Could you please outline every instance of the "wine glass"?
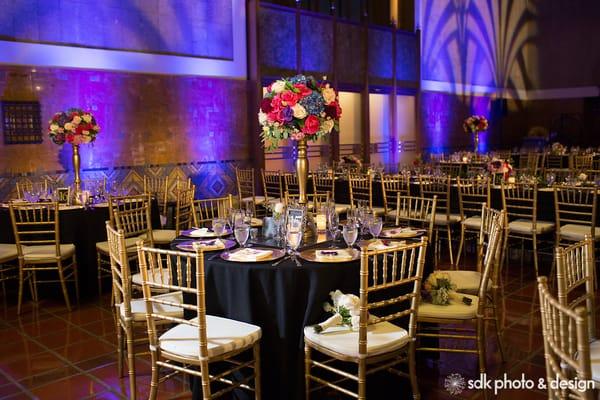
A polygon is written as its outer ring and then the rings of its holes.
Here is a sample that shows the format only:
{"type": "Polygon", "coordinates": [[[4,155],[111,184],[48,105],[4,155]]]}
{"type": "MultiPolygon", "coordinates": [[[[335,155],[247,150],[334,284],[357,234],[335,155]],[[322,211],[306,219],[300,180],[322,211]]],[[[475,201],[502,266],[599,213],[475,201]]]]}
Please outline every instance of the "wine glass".
{"type": "Polygon", "coordinates": [[[351,249],[358,237],[358,229],[355,223],[348,223],[343,226],[343,230],[342,232],[344,240],[346,243],[349,249],[351,249]]]}
{"type": "Polygon", "coordinates": [[[239,245],[243,248],[245,247],[247,240],[248,242],[250,226],[242,223],[235,226],[234,233],[235,238],[239,245]]]}
{"type": "Polygon", "coordinates": [[[212,226],[213,231],[217,237],[221,237],[223,234],[225,230],[226,221],[225,220],[220,218],[213,219],[212,226]]]}
{"type": "Polygon", "coordinates": [[[328,211],[327,218],[328,230],[332,239],[331,248],[335,248],[334,242],[337,235],[339,223],[339,217],[337,213],[335,212],[335,208],[330,208],[328,211]]]}
{"type": "Polygon", "coordinates": [[[288,230],[286,233],[287,246],[289,247],[290,251],[292,254],[296,254],[296,252],[302,240],[302,231],[300,230],[288,230]]]}
{"type": "Polygon", "coordinates": [[[372,217],[369,222],[369,229],[374,238],[377,239],[379,235],[381,232],[383,226],[383,222],[381,217],[372,217]]]}

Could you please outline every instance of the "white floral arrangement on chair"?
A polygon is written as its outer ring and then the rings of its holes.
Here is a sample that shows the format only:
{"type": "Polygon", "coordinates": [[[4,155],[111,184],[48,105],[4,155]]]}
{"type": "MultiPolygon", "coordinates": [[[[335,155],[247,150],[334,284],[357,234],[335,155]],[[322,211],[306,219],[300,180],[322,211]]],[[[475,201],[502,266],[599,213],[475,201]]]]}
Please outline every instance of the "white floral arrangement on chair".
{"type": "Polygon", "coordinates": [[[323,322],[313,326],[316,333],[320,333],[329,328],[335,326],[349,326],[353,331],[357,331],[359,328],[360,314],[360,299],[358,296],[351,294],[343,294],[340,290],[336,290],[329,293],[333,304],[326,302],[323,305],[324,310],[333,314],[332,316],[323,322]]]}
{"type": "Polygon", "coordinates": [[[462,302],[467,305],[471,305],[471,299],[456,292],[456,285],[452,282],[449,274],[442,271],[435,271],[429,275],[429,276],[423,285],[422,296],[423,299],[435,305],[449,305],[451,300],[462,302]]]}

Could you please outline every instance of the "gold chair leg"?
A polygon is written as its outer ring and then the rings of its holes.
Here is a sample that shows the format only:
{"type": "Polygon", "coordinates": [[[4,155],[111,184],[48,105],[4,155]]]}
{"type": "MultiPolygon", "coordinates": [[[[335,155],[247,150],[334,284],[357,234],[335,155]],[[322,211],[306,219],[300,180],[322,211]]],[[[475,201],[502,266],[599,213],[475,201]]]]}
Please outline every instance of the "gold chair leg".
{"type": "Polygon", "coordinates": [[[413,340],[409,345],[408,354],[408,362],[409,372],[412,390],[413,398],[415,400],[420,400],[421,396],[420,397],[420,392],[418,387],[416,367],[416,357],[415,350],[416,344],[413,340]]]}
{"type": "Polygon", "coordinates": [[[201,381],[202,387],[203,399],[210,399],[211,397],[210,380],[208,368],[208,363],[207,361],[203,361],[202,363],[201,361],[201,375],[202,383],[201,381]]]}
{"type": "Polygon", "coordinates": [[[358,399],[361,400],[366,400],[366,361],[364,360],[360,360],[358,364],[358,399]]]}
{"type": "Polygon", "coordinates": [[[20,266],[19,269],[19,280],[18,299],[17,314],[20,315],[21,313],[22,298],[23,292],[24,275],[22,266],[20,266]]]}
{"type": "Polygon", "coordinates": [[[451,227],[449,226],[447,226],[447,234],[448,246],[449,252],[450,262],[452,266],[455,266],[453,252],[452,240],[451,233],[451,227]]]}
{"type": "Polygon", "coordinates": [[[127,358],[128,368],[128,372],[130,388],[130,399],[135,400],[136,396],[136,376],[135,359],[133,330],[130,322],[127,323],[126,332],[127,358]]]}
{"type": "Polygon", "coordinates": [[[65,301],[67,308],[69,312],[71,311],[71,307],[65,280],[64,277],[62,266],[62,265],[59,261],[58,266],[58,271],[61,287],[65,301]]]}
{"type": "Polygon", "coordinates": [[[459,246],[457,254],[457,258],[456,262],[457,268],[455,269],[458,269],[458,267],[462,253],[464,245],[465,237],[465,225],[461,223],[461,233],[459,246]]]}
{"type": "MultiPolygon", "coordinates": [[[[478,364],[480,374],[485,374],[486,370],[486,353],[485,326],[485,322],[483,317],[477,318],[477,340],[478,364]]],[[[488,398],[487,390],[484,387],[484,398],[488,398]]]]}
{"type": "Polygon", "coordinates": [[[305,353],[305,400],[309,400],[310,398],[310,383],[311,361],[311,353],[312,349],[305,343],[304,349],[305,353]]]}
{"type": "Polygon", "coordinates": [[[254,381],[255,400],[260,400],[262,396],[261,382],[261,378],[260,359],[261,361],[260,352],[260,343],[258,340],[253,347],[254,365],[254,381]]]}
{"type": "Polygon", "coordinates": [[[100,298],[102,294],[102,275],[101,262],[102,262],[100,253],[97,249],[97,270],[98,288],[100,298]]]}
{"type": "Polygon", "coordinates": [[[151,360],[152,364],[151,375],[151,385],[150,389],[149,400],[155,400],[157,397],[158,388],[159,372],[159,367],[157,364],[157,358],[158,356],[156,351],[151,351],[151,360]]]}
{"type": "Polygon", "coordinates": [[[123,337],[122,328],[119,323],[118,321],[116,325],[117,343],[117,351],[118,361],[117,359],[118,366],[118,374],[119,378],[123,377],[123,337]]]}
{"type": "Polygon", "coordinates": [[[76,302],[78,306],[80,303],[80,295],[78,277],[78,267],[75,255],[74,255],[72,260],[73,264],[72,263],[74,282],[75,286],[76,302]]]}
{"type": "Polygon", "coordinates": [[[533,239],[533,251],[534,265],[536,276],[536,280],[539,275],[538,265],[538,261],[537,242],[537,236],[534,232],[533,239]]]}

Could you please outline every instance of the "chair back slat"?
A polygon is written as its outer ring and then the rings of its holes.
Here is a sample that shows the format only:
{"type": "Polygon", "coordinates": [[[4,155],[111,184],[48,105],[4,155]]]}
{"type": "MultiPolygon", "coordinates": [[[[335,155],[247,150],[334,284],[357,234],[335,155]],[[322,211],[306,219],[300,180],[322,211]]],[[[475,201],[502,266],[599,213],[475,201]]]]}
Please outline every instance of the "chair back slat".
{"type": "Polygon", "coordinates": [[[144,176],[144,193],[149,194],[156,199],[158,203],[159,211],[160,215],[167,216],[167,210],[169,197],[168,195],[170,184],[169,177],[160,177],[144,176]]]}
{"type": "Polygon", "coordinates": [[[459,177],[458,180],[460,213],[463,218],[467,218],[473,216],[478,216],[481,212],[481,204],[484,203],[488,206],[490,205],[490,178],[481,177],[464,179],[459,177]]]}
{"type": "Polygon", "coordinates": [[[177,190],[177,196],[175,214],[175,224],[176,236],[178,236],[182,230],[190,229],[195,221],[195,211],[194,207],[195,187],[193,184],[190,188],[185,188],[177,190]]]}
{"type": "Polygon", "coordinates": [[[586,236],[585,240],[574,244],[565,248],[558,247],[556,251],[558,299],[561,304],[573,310],[581,306],[585,307],[588,317],[588,323],[589,335],[591,339],[596,339],[595,308],[595,294],[594,241],[590,236],[586,236]]]}
{"type": "Polygon", "coordinates": [[[368,208],[372,210],[372,184],[373,178],[371,174],[353,173],[348,173],[348,178],[350,193],[350,204],[352,208],[358,208],[358,202],[366,202],[368,208]]]}
{"type": "Polygon", "coordinates": [[[590,235],[594,235],[597,204],[597,188],[585,188],[573,186],[558,186],[554,186],[555,211],[557,228],[565,224],[571,224],[584,225],[590,227],[590,235]]]}
{"type": "Polygon", "coordinates": [[[505,184],[503,181],[502,186],[502,197],[503,207],[506,212],[508,220],[510,221],[521,218],[531,220],[533,224],[533,228],[535,231],[537,220],[537,195],[538,191],[537,184],[505,184]]]}
{"type": "Polygon", "coordinates": [[[435,195],[437,199],[436,204],[436,213],[439,214],[449,216],[451,209],[451,199],[450,194],[451,180],[450,176],[419,175],[419,181],[420,189],[422,197],[433,198],[435,195]]]}
{"type": "Polygon", "coordinates": [[[283,188],[281,175],[280,171],[267,171],[261,168],[261,173],[263,185],[264,195],[267,197],[271,197],[277,199],[283,199],[283,188]]]}
{"type": "Polygon", "coordinates": [[[367,354],[367,333],[368,325],[386,321],[394,321],[400,318],[408,318],[408,325],[407,330],[410,338],[414,340],[416,336],[416,314],[420,296],[420,290],[427,246],[427,238],[423,237],[420,242],[387,250],[369,250],[364,246],[361,251],[359,342],[359,354],[367,354]],[[369,312],[373,313],[369,319],[369,312]]]}
{"type": "Polygon", "coordinates": [[[150,204],[151,202],[149,193],[141,195],[125,196],[109,196],[109,202],[110,214],[114,220],[113,226],[118,230],[122,230],[126,238],[144,236],[153,244],[150,211],[150,204]]]}
{"type": "Polygon", "coordinates": [[[255,203],[255,186],[254,169],[244,169],[236,168],[236,177],[238,196],[239,204],[242,205],[242,199],[247,198],[252,198],[253,203],[255,203]]]}
{"type": "Polygon", "coordinates": [[[296,173],[285,173],[283,176],[284,188],[284,192],[288,192],[290,194],[299,194],[299,186],[298,177],[296,173]]]}
{"type": "Polygon", "coordinates": [[[433,198],[418,197],[412,196],[398,196],[396,204],[396,226],[405,223],[410,227],[415,227],[426,229],[428,238],[432,238],[435,216],[437,205],[437,196],[434,195],[433,198]]]}
{"type": "MultiPolygon", "coordinates": [[[[586,383],[592,381],[587,312],[582,307],[572,310],[558,301],[549,290],[546,277],[538,277],[538,291],[539,295],[547,381],[566,381],[571,382],[575,379],[586,383]]],[[[578,390],[573,387],[569,389],[568,385],[552,385],[548,384],[548,399],[579,399],[592,400],[595,395],[594,390],[578,390]]]]}
{"type": "Polygon", "coordinates": [[[55,256],[60,258],[60,248],[59,209],[58,202],[29,203],[18,203],[10,202],[9,209],[13,231],[17,248],[18,256],[23,258],[23,246],[40,245],[55,245],[55,256]]]}
{"type": "Polygon", "coordinates": [[[380,173],[382,188],[385,213],[388,214],[397,203],[398,196],[410,196],[410,178],[403,174],[394,174],[396,175],[380,173]]]}
{"type": "Polygon", "coordinates": [[[335,177],[333,173],[325,172],[326,173],[320,172],[316,173],[313,173],[312,176],[313,187],[315,195],[321,195],[319,194],[329,193],[329,197],[331,201],[335,201],[334,197],[335,189],[335,177]]]}

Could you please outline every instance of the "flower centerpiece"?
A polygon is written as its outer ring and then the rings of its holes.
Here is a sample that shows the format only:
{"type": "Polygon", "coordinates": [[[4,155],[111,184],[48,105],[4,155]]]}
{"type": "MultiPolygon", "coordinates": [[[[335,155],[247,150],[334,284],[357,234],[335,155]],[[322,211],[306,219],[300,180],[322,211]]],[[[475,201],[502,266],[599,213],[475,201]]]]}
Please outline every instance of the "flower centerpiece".
{"type": "Polygon", "coordinates": [[[300,197],[299,201],[302,205],[307,203],[306,192],[308,173],[308,163],[306,151],[306,141],[315,141],[326,136],[334,130],[339,128],[339,121],[342,112],[336,91],[326,81],[317,81],[313,76],[297,75],[290,78],[283,78],[272,83],[268,86],[261,102],[258,119],[262,129],[261,135],[264,146],[269,150],[277,148],[282,140],[290,139],[298,143],[296,166],[298,176],[300,197]]]}
{"type": "Polygon", "coordinates": [[[551,149],[550,151],[552,155],[562,155],[566,154],[567,150],[566,147],[559,142],[555,142],[551,145],[551,149]]]}
{"type": "Polygon", "coordinates": [[[67,143],[72,145],[73,153],[73,158],[75,194],[77,200],[81,191],[80,164],[79,145],[94,142],[97,136],[100,131],[100,127],[97,123],[92,113],[76,108],[72,108],[65,111],[55,113],[51,120],[49,121],[48,134],[53,143],[60,145],[67,143]]]}
{"type": "Polygon", "coordinates": [[[479,148],[479,133],[488,130],[488,120],[484,116],[478,115],[472,115],[464,120],[463,125],[463,129],[466,133],[473,134],[474,140],[474,150],[477,155],[479,148]]]}
{"type": "Polygon", "coordinates": [[[509,177],[513,172],[513,168],[511,164],[507,161],[496,158],[493,158],[488,164],[488,171],[492,174],[496,175],[497,174],[501,174],[504,180],[507,181],[509,177]]]}
{"type": "Polygon", "coordinates": [[[422,298],[426,301],[428,301],[435,305],[449,305],[451,300],[456,301],[461,301],[465,304],[470,305],[472,300],[467,297],[456,293],[456,285],[451,280],[449,274],[442,271],[435,271],[429,275],[429,276],[423,285],[422,294],[422,298]]]}

